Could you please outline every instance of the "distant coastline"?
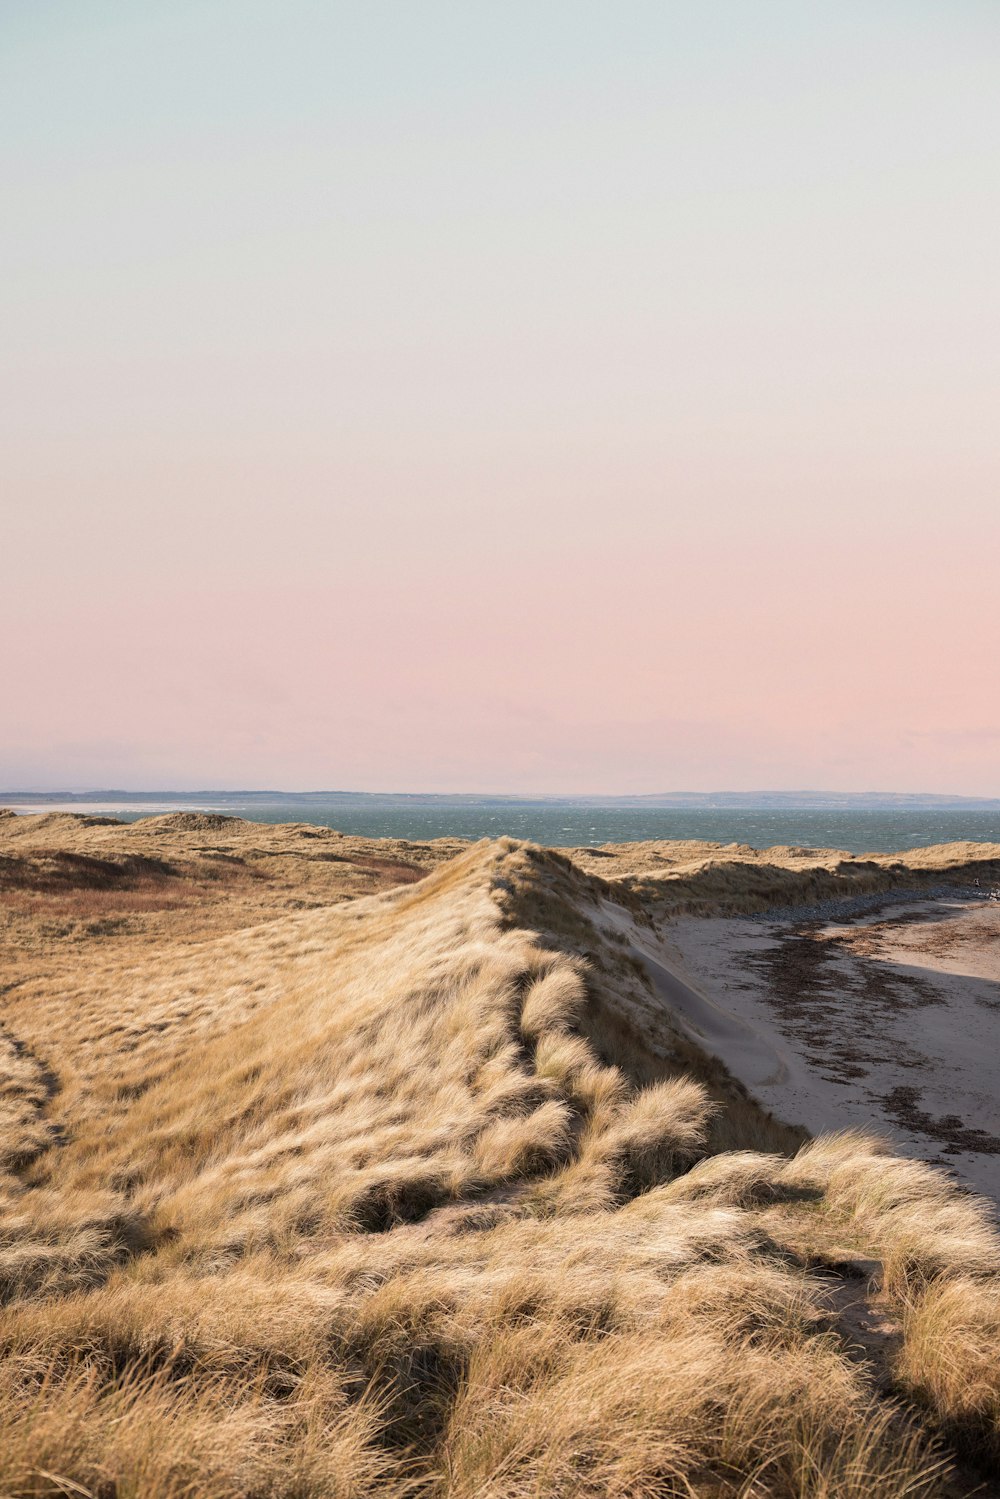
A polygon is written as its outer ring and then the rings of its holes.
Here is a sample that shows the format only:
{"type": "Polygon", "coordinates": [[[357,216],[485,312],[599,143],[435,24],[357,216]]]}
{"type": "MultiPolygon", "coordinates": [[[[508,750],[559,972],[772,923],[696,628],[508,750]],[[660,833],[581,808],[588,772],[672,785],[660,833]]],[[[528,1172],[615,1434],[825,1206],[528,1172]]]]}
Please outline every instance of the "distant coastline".
{"type": "Polygon", "coordinates": [[[948,843],[1000,843],[1000,800],[911,795],[812,793],[699,793],[659,797],[577,798],[327,792],[299,793],[256,791],[114,791],[0,793],[0,805],[16,813],[71,813],[129,822],[169,812],[200,812],[237,817],[256,824],[312,824],[350,835],[420,842],[443,837],[470,841],[507,836],[549,847],[576,848],[625,843],[693,841],[725,845],[840,849],[850,853],[891,852],[948,843]]]}
{"type": "Polygon", "coordinates": [[[0,805],[98,803],[108,805],[234,803],[243,806],[306,803],[351,807],[375,806],[605,808],[663,810],[809,810],[874,811],[927,810],[999,811],[1000,799],[931,793],[845,792],[806,790],[683,792],[620,795],[561,796],[476,793],[369,792],[337,790],[292,792],[266,789],[149,790],[94,789],[90,790],[32,790],[0,791],[0,805]]]}

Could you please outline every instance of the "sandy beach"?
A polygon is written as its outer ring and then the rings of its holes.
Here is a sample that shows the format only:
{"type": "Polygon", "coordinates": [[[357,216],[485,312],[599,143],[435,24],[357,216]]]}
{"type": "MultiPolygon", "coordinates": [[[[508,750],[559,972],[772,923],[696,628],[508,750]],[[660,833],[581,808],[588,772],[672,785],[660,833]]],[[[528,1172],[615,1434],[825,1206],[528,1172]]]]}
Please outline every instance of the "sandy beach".
{"type": "Polygon", "coordinates": [[[643,955],[659,987],[689,1028],[778,1116],[815,1132],[853,1127],[883,1131],[901,1153],[935,1162],[975,1189],[1000,1199],[1000,1096],[996,1087],[997,1041],[1000,1030],[1000,903],[940,900],[886,905],[874,914],[839,921],[681,918],[662,926],[659,938],[643,937],[643,955]]]}

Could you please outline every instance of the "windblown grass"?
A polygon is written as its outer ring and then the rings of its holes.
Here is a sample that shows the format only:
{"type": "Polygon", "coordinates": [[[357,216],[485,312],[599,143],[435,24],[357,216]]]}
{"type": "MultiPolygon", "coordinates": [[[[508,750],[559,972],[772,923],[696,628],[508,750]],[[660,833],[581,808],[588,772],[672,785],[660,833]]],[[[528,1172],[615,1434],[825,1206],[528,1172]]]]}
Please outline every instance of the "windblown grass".
{"type": "Polygon", "coordinates": [[[47,906],[66,892],[20,883],[5,935],[13,982],[2,998],[0,1213],[0,1495],[105,1499],[307,1499],[322,1496],[530,1499],[768,1496],[827,1499],[971,1493],[973,1469],[999,1463],[997,1238],[986,1210],[933,1171],[853,1134],[806,1143],[763,1113],[669,1025],[645,1029],[643,979],[600,920],[616,889],[560,857],[506,840],[462,850],[378,846],[295,831],[181,823],[133,828],[44,819],[46,828],[2,830],[40,868],[61,839],[83,856],[115,861],[134,848],[169,865],[183,907],[130,914],[128,927],[44,936],[47,906]],[[879,1265],[869,1287],[852,1292],[900,1329],[860,1357],[841,1304],[853,1261],[879,1265]],[[226,873],[211,881],[204,866],[223,854],[226,873]]]}
{"type": "Polygon", "coordinates": [[[597,849],[574,849],[573,856],[580,868],[615,883],[659,915],[738,915],[891,892],[902,889],[918,891],[938,886],[988,887],[1000,878],[1000,845],[964,842],[892,853],[851,854],[844,851],[780,846],[766,849],[692,841],[664,841],[610,845],[597,849]]]}

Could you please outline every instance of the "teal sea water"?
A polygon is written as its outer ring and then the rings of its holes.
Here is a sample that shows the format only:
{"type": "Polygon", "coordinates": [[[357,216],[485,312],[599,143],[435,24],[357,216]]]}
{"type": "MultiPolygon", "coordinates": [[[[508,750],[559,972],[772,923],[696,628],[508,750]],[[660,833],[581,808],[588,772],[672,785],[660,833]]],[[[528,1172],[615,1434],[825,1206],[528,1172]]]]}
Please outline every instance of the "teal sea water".
{"type": "Polygon", "coordinates": [[[854,853],[900,851],[937,843],[968,840],[1000,843],[1000,810],[982,811],[953,810],[763,809],[742,808],[670,809],[484,801],[467,801],[400,804],[399,799],[373,797],[355,805],[289,796],[274,802],[216,794],[210,797],[175,798],[122,805],[108,801],[22,805],[17,810],[100,812],[130,821],[141,816],[181,810],[213,810],[262,822],[304,822],[365,836],[423,840],[446,836],[470,839],[508,835],[559,848],[645,840],[693,839],[767,847],[777,845],[837,848],[854,853]]]}

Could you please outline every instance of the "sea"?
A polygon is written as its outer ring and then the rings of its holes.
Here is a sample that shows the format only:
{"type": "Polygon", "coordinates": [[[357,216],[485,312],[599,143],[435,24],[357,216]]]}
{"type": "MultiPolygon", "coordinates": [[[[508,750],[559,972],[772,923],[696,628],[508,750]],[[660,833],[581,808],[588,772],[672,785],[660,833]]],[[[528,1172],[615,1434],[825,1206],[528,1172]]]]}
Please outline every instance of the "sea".
{"type": "Polygon", "coordinates": [[[841,849],[852,853],[893,852],[956,841],[1000,843],[1000,810],[899,809],[645,808],[466,799],[404,802],[395,797],[368,797],[355,804],[289,795],[273,802],[223,794],[203,797],[133,800],[24,801],[14,807],[17,812],[50,812],[60,810],[111,816],[127,821],[161,813],[183,811],[214,811],[265,823],[300,822],[337,829],[347,834],[419,841],[445,837],[476,840],[507,835],[554,847],[575,847],[637,841],[691,839],[764,848],[776,845],[841,849]]]}

